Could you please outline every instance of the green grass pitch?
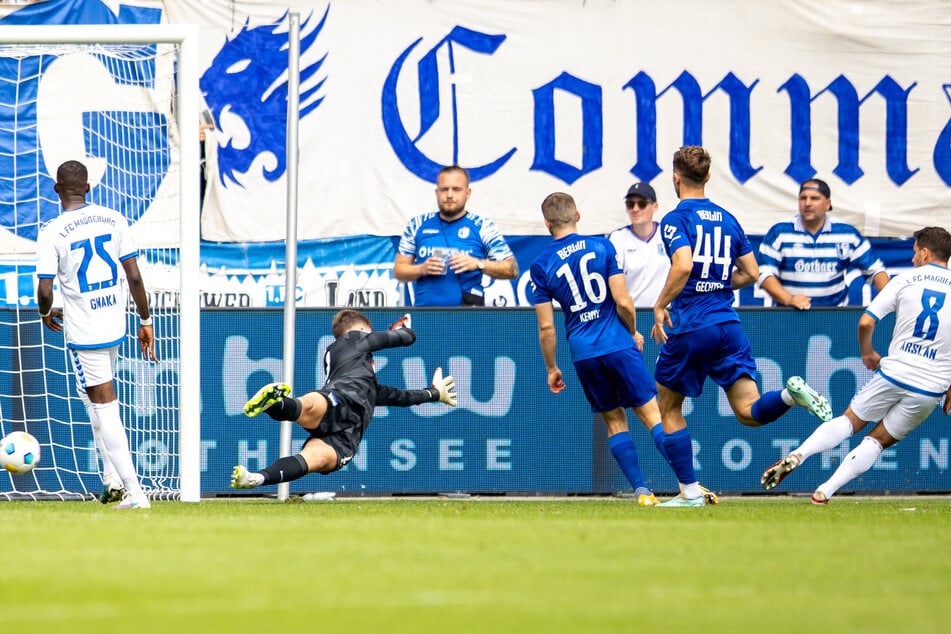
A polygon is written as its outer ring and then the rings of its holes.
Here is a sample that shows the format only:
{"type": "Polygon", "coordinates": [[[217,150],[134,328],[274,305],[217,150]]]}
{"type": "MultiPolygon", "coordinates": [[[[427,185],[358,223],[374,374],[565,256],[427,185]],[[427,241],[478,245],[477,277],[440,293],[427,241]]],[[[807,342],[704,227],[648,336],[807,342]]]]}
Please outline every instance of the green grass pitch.
{"type": "Polygon", "coordinates": [[[197,504],[156,502],[149,511],[121,512],[94,502],[0,502],[0,632],[169,632],[175,634],[231,632],[454,632],[757,632],[811,634],[830,632],[946,632],[951,619],[951,502],[944,498],[837,498],[827,507],[815,507],[803,498],[729,498],[716,507],[697,509],[638,508],[629,500],[610,498],[528,499],[348,499],[329,502],[280,502],[273,500],[210,500],[197,504]]]}

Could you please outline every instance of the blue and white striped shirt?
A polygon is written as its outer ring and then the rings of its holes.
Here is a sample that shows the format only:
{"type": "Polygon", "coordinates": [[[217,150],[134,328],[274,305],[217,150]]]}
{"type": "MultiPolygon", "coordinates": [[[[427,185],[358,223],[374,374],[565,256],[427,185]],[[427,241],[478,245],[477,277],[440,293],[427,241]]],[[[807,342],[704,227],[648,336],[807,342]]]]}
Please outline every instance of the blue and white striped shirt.
{"type": "Polygon", "coordinates": [[[861,274],[870,281],[878,272],[885,271],[883,262],[874,255],[869,242],[851,225],[826,219],[824,226],[814,235],[807,232],[798,213],[791,222],[776,223],[765,235],[759,249],[760,283],[770,276],[776,277],[789,293],[809,296],[813,306],[839,306],[847,304],[849,283],[861,274]]]}

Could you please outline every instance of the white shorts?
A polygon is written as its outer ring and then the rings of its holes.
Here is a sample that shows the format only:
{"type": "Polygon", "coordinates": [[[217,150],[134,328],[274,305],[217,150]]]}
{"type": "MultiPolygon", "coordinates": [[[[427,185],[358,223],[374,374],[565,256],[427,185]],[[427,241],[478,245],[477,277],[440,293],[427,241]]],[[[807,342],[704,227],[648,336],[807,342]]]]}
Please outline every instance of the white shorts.
{"type": "Polygon", "coordinates": [[[114,377],[114,372],[118,351],[118,345],[107,348],[95,349],[69,349],[71,361],[75,372],[77,389],[84,394],[89,386],[96,386],[112,382],[114,377]]]}
{"type": "Polygon", "coordinates": [[[856,416],[865,421],[881,421],[889,435],[899,441],[904,438],[932,413],[942,397],[922,394],[896,385],[876,373],[853,398],[850,405],[856,416]]]}

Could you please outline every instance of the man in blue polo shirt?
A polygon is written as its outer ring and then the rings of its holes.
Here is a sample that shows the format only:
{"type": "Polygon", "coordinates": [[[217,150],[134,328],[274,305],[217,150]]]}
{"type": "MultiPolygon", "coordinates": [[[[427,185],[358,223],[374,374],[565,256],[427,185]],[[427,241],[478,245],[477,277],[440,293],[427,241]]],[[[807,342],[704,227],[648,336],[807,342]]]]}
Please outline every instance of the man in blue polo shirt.
{"type": "Polygon", "coordinates": [[[464,168],[454,165],[442,169],[437,176],[436,193],[439,210],[412,218],[406,227],[399,243],[394,265],[394,277],[401,281],[413,284],[414,306],[435,306],[484,305],[483,276],[498,279],[515,279],[518,275],[518,265],[510,248],[499,230],[491,220],[468,212],[465,206],[471,193],[468,173],[464,168]]]}
{"type": "Polygon", "coordinates": [[[847,304],[849,283],[858,275],[862,275],[873,284],[878,292],[890,280],[883,263],[872,251],[870,243],[851,225],[829,219],[826,213],[832,209],[830,188],[824,180],[810,178],[801,184],[799,196],[799,214],[789,221],[776,224],[765,235],[759,249],[760,285],[773,299],[777,305],[806,310],[813,306],[841,306],[847,304]]]}

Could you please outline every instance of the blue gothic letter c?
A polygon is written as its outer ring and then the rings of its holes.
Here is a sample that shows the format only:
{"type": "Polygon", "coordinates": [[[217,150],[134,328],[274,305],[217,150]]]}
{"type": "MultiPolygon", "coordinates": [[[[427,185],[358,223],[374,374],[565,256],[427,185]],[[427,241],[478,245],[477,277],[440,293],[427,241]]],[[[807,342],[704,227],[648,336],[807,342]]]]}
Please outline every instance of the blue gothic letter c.
{"type": "MultiPolygon", "coordinates": [[[[505,39],[506,35],[488,35],[457,26],[419,61],[417,67],[420,120],[419,133],[414,139],[407,132],[400,115],[396,89],[401,70],[407,58],[423,38],[417,39],[402,53],[392,66],[384,84],[382,96],[382,116],[385,133],[390,144],[399,159],[409,171],[428,182],[435,182],[438,172],[445,164],[431,160],[417,148],[416,144],[431,128],[440,116],[438,53],[446,45],[451,73],[456,72],[453,45],[457,44],[478,53],[493,54],[505,39]]],[[[490,163],[481,166],[467,167],[471,181],[476,181],[491,175],[503,166],[517,150],[513,147],[506,153],[490,163]]],[[[459,144],[456,92],[453,84],[451,109],[452,123],[452,164],[458,164],[459,144]]]]}

